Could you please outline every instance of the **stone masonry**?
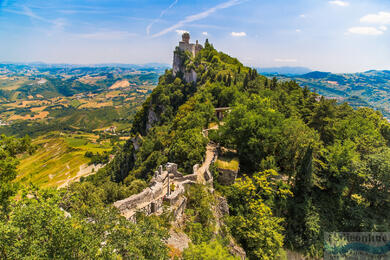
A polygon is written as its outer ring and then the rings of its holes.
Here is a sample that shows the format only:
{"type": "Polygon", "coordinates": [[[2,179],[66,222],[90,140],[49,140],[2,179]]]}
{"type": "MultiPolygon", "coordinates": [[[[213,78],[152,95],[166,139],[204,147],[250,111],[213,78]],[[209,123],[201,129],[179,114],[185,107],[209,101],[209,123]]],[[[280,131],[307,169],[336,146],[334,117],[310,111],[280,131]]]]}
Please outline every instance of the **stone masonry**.
{"type": "Polygon", "coordinates": [[[152,179],[148,187],[138,194],[133,195],[128,198],[115,202],[114,206],[119,209],[121,215],[132,221],[135,221],[135,216],[137,212],[144,212],[146,215],[159,214],[163,212],[163,201],[167,206],[177,220],[185,210],[187,200],[184,194],[188,186],[196,183],[200,183],[204,184],[213,182],[213,177],[209,170],[210,165],[217,159],[217,151],[214,145],[208,144],[205,159],[202,165],[194,165],[192,174],[184,176],[178,170],[177,164],[173,163],[168,163],[164,166],[159,166],[152,179]],[[175,188],[171,192],[171,187],[172,183],[175,188]]]}
{"type": "Polygon", "coordinates": [[[185,192],[187,185],[195,184],[197,182],[198,176],[196,172],[190,175],[184,176],[179,172],[177,170],[177,164],[172,163],[168,163],[164,166],[159,166],[152,179],[148,188],[145,189],[140,193],[133,195],[126,199],[115,202],[114,206],[118,208],[121,214],[130,220],[135,221],[134,217],[137,212],[143,212],[147,215],[162,213],[163,203],[165,200],[173,212],[175,217],[179,217],[183,213],[186,202],[186,197],[182,196],[185,192]],[[175,188],[172,193],[170,188],[173,183],[175,188]]]}
{"type": "MultiPolygon", "coordinates": [[[[178,72],[184,73],[183,74],[184,78],[184,80],[188,83],[196,82],[197,78],[197,74],[194,70],[188,71],[186,71],[184,66],[183,64],[184,62],[181,57],[177,51],[174,52],[173,67],[173,75],[176,76],[178,72]]],[[[194,57],[202,50],[203,46],[196,41],[196,43],[190,43],[190,34],[185,32],[182,36],[182,41],[179,42],[179,46],[178,47],[179,51],[183,52],[187,51],[191,53],[193,58],[194,57]]]]}

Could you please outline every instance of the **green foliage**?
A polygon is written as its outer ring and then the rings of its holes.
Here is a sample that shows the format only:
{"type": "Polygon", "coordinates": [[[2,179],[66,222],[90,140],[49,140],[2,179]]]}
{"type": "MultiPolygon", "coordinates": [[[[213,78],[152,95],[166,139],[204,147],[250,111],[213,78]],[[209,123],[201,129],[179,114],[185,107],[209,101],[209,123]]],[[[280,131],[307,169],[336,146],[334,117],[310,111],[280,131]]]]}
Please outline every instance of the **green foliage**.
{"type": "Polygon", "coordinates": [[[191,170],[193,165],[194,165],[202,160],[204,155],[206,151],[205,147],[207,143],[207,139],[204,138],[198,129],[192,129],[184,132],[180,135],[176,137],[178,141],[174,141],[172,146],[169,152],[169,156],[173,162],[182,162],[179,167],[183,167],[187,172],[191,170]]]}
{"type": "Polygon", "coordinates": [[[192,243],[197,245],[202,243],[210,241],[213,235],[214,228],[215,222],[211,207],[214,202],[213,197],[205,187],[201,185],[190,186],[186,193],[186,197],[188,198],[187,205],[186,213],[189,218],[186,224],[186,231],[191,239],[192,243]]]}
{"type": "Polygon", "coordinates": [[[335,101],[331,100],[327,100],[322,96],[319,103],[314,110],[312,116],[310,123],[309,121],[309,126],[317,130],[321,136],[321,139],[327,144],[331,144],[334,140],[334,131],[335,105],[334,107],[335,101]]]}
{"type": "Polygon", "coordinates": [[[92,152],[88,151],[89,152],[86,152],[84,156],[91,159],[90,163],[88,164],[90,165],[94,164],[95,165],[100,164],[104,164],[108,163],[109,159],[109,153],[107,152],[99,153],[98,151],[96,154],[92,152]]]}
{"type": "Polygon", "coordinates": [[[233,257],[229,252],[219,241],[215,240],[211,241],[212,242],[206,243],[204,242],[198,245],[190,244],[189,248],[185,249],[183,253],[183,259],[186,260],[225,260],[225,259],[229,260],[240,259],[237,257],[233,257]]]}
{"type": "Polygon", "coordinates": [[[0,234],[1,238],[0,247],[0,255],[2,259],[48,258],[65,259],[92,259],[97,253],[99,246],[99,241],[92,237],[92,231],[88,225],[66,215],[56,204],[55,199],[51,198],[35,198],[33,199],[24,199],[15,205],[8,221],[0,223],[0,234]]]}
{"type": "Polygon", "coordinates": [[[228,225],[233,235],[244,248],[247,254],[250,259],[274,259],[278,256],[279,250],[283,245],[283,230],[282,223],[283,219],[273,215],[271,208],[276,205],[283,205],[282,202],[287,200],[291,193],[288,188],[282,186],[283,185],[272,180],[277,174],[274,170],[268,170],[253,175],[253,178],[245,177],[236,181],[227,191],[227,198],[232,208],[231,215],[228,219],[228,225]]]}
{"type": "Polygon", "coordinates": [[[31,140],[28,135],[23,138],[18,139],[11,137],[6,137],[5,135],[1,135],[0,138],[0,187],[1,185],[0,194],[0,219],[7,216],[10,210],[10,198],[16,194],[17,189],[17,185],[13,181],[16,177],[17,173],[16,171],[16,167],[19,162],[16,158],[17,155],[26,152],[31,153],[36,149],[31,144],[31,140]]]}
{"type": "Polygon", "coordinates": [[[0,222],[0,259],[34,259],[38,258],[49,259],[131,259],[135,258],[142,259],[168,259],[168,251],[163,241],[168,235],[164,221],[156,217],[148,218],[140,215],[137,219],[137,224],[128,221],[119,215],[112,206],[104,206],[107,199],[107,194],[89,184],[84,183],[75,185],[65,192],[28,190],[29,198],[25,196],[14,204],[8,219],[0,222]]]}
{"type": "Polygon", "coordinates": [[[244,171],[253,172],[257,170],[260,164],[263,159],[270,155],[275,154],[278,140],[280,140],[281,130],[282,124],[284,119],[282,114],[272,109],[268,99],[264,99],[256,95],[248,99],[248,98],[241,100],[229,115],[224,126],[222,128],[223,135],[226,139],[225,143],[234,147],[237,148],[240,159],[244,167],[244,171]]]}
{"type": "Polygon", "coordinates": [[[313,205],[311,195],[313,188],[313,148],[309,146],[306,152],[300,169],[295,179],[295,183],[293,191],[294,196],[290,203],[287,238],[286,241],[296,250],[306,249],[310,255],[319,257],[318,253],[315,247],[318,246],[321,238],[321,230],[319,221],[320,221],[318,213],[313,205]]]}

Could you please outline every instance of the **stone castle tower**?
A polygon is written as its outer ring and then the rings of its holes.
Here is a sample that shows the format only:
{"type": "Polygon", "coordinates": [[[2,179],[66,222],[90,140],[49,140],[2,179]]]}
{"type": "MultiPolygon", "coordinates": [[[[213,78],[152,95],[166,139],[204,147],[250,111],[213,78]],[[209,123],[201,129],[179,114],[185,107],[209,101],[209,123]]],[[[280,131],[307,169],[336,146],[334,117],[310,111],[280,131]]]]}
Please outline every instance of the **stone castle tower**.
{"type": "MultiPolygon", "coordinates": [[[[184,62],[177,51],[174,52],[173,67],[173,75],[176,76],[178,72],[182,72],[184,76],[184,79],[189,83],[196,82],[197,76],[196,77],[196,73],[193,69],[189,72],[185,71],[185,69],[183,65],[183,61],[184,62]]],[[[190,43],[190,34],[186,32],[182,36],[182,41],[179,42],[178,50],[183,52],[186,51],[190,52],[192,55],[192,57],[194,57],[202,50],[203,46],[196,41],[196,43],[190,43]]]]}
{"type": "Polygon", "coordinates": [[[195,44],[189,42],[190,40],[190,34],[186,32],[187,33],[183,33],[182,37],[182,41],[179,42],[179,49],[182,51],[189,51],[194,56],[196,56],[203,47],[198,42],[197,40],[195,44]]]}

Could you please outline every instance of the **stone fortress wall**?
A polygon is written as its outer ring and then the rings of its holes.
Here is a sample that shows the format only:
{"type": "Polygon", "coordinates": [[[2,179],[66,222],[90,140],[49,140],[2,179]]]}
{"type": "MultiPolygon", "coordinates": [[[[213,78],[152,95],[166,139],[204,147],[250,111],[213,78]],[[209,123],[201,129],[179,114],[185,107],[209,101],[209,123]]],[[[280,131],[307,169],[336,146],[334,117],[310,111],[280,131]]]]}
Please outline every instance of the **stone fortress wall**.
{"type": "Polygon", "coordinates": [[[163,203],[165,200],[166,204],[173,213],[175,218],[179,218],[185,209],[187,198],[183,196],[188,185],[192,185],[196,183],[200,180],[212,180],[212,176],[208,170],[205,172],[199,171],[199,165],[195,165],[193,169],[193,174],[184,176],[177,169],[177,164],[173,163],[168,163],[164,166],[159,166],[152,179],[149,186],[140,193],[133,195],[128,198],[115,202],[114,206],[119,209],[121,215],[125,216],[127,220],[135,221],[135,216],[137,212],[142,212],[147,215],[156,214],[161,214],[163,210],[163,203]],[[170,188],[173,183],[175,188],[172,193],[170,188]]]}

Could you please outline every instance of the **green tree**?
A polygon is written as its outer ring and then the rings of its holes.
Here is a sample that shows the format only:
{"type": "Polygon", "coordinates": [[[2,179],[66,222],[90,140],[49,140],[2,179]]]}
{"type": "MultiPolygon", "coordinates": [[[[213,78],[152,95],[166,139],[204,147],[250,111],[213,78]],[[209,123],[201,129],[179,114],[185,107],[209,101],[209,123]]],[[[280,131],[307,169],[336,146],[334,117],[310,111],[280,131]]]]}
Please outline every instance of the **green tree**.
{"type": "Polygon", "coordinates": [[[328,100],[321,96],[320,102],[316,107],[313,112],[312,117],[309,123],[309,126],[312,127],[318,131],[321,137],[321,140],[326,144],[330,144],[334,141],[335,135],[335,130],[334,126],[336,113],[335,106],[335,100],[328,100]]]}
{"type": "Polygon", "coordinates": [[[83,186],[75,186],[70,201],[67,193],[63,194],[57,191],[36,191],[30,190],[18,201],[14,205],[8,219],[0,222],[0,259],[7,259],[134,259],[168,259],[168,250],[164,242],[168,237],[167,225],[164,220],[158,217],[146,217],[142,215],[137,216],[137,225],[119,215],[116,209],[111,206],[104,206],[102,194],[95,189],[87,189],[83,186]]]}
{"type": "Polygon", "coordinates": [[[262,160],[271,155],[275,154],[276,149],[281,136],[281,127],[284,119],[283,115],[272,108],[268,99],[262,98],[254,94],[250,99],[243,98],[231,112],[226,119],[225,125],[221,128],[222,134],[225,138],[225,143],[238,150],[241,166],[244,171],[251,173],[258,169],[262,160]]]}
{"type": "Polygon", "coordinates": [[[318,214],[312,202],[312,196],[314,183],[313,168],[313,148],[309,146],[306,152],[301,165],[300,170],[297,174],[293,191],[294,196],[290,203],[288,222],[287,235],[286,240],[290,246],[296,250],[309,251],[310,255],[318,256],[318,250],[317,246],[320,238],[320,226],[318,214]]]}
{"type": "Polygon", "coordinates": [[[214,199],[213,197],[204,186],[200,185],[190,186],[186,192],[186,196],[188,199],[186,213],[189,218],[186,224],[186,231],[194,244],[200,244],[208,241],[212,238],[215,227],[215,220],[211,209],[214,203],[214,199]]]}
{"type": "Polygon", "coordinates": [[[228,225],[233,235],[246,251],[249,259],[274,259],[279,255],[279,251],[283,246],[283,229],[282,225],[283,219],[278,217],[274,216],[271,208],[275,203],[276,200],[286,200],[291,194],[288,188],[282,186],[273,179],[278,175],[274,170],[268,170],[263,172],[254,174],[253,178],[246,177],[242,179],[238,179],[229,189],[227,194],[227,198],[232,209],[231,215],[228,219],[228,225]]]}
{"type": "Polygon", "coordinates": [[[183,259],[186,260],[231,260],[240,259],[237,257],[232,256],[226,248],[217,241],[213,239],[213,241],[206,243],[207,242],[200,243],[202,244],[196,245],[190,244],[189,248],[185,249],[183,253],[183,259]]]}
{"type": "Polygon", "coordinates": [[[6,137],[5,135],[1,135],[0,138],[0,198],[0,218],[8,215],[10,208],[10,199],[16,192],[17,188],[17,184],[13,182],[17,175],[16,168],[18,164],[18,160],[16,159],[16,155],[26,152],[32,153],[34,151],[34,147],[31,144],[31,140],[28,136],[19,139],[11,137],[6,137]]]}

